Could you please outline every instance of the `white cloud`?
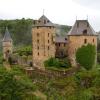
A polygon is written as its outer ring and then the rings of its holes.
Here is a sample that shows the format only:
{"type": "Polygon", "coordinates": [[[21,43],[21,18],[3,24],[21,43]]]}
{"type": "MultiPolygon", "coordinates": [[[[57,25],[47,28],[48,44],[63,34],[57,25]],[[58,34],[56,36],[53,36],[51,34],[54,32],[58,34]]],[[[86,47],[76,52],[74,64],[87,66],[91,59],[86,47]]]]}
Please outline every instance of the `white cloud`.
{"type": "MultiPolygon", "coordinates": [[[[43,9],[45,9],[45,14],[49,19],[55,23],[65,24],[72,25],[73,25],[76,19],[76,15],[78,19],[86,19],[88,14],[89,17],[89,20],[91,23],[93,27],[97,32],[100,28],[99,29],[100,25],[99,19],[100,17],[99,9],[95,9],[93,5],[95,3],[96,5],[96,2],[94,2],[92,3],[93,0],[92,1],[90,0],[75,0],[77,1],[73,0],[0,0],[0,18],[6,19],[10,19],[23,18],[23,17],[27,18],[31,18],[36,19],[40,17],[43,13],[43,9]],[[91,3],[91,7],[89,6],[88,8],[88,3],[89,5],[91,3]],[[90,3],[89,3],[86,1],[90,1],[91,2],[90,3]]],[[[98,1],[97,4],[98,6],[98,1]]],[[[99,0],[95,0],[97,1],[99,0]]]]}

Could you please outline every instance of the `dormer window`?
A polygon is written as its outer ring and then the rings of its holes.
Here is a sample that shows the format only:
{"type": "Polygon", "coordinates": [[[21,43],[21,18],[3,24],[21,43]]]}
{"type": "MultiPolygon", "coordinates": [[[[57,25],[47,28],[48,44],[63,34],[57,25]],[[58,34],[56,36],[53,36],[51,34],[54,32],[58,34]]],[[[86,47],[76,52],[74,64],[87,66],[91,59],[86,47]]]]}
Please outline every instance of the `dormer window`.
{"type": "Polygon", "coordinates": [[[47,22],[49,23],[51,21],[48,20],[47,22]]]}
{"type": "Polygon", "coordinates": [[[44,24],[46,24],[46,20],[44,20],[44,24]]]}
{"type": "Polygon", "coordinates": [[[83,35],[87,35],[87,30],[83,30],[83,35]]]}

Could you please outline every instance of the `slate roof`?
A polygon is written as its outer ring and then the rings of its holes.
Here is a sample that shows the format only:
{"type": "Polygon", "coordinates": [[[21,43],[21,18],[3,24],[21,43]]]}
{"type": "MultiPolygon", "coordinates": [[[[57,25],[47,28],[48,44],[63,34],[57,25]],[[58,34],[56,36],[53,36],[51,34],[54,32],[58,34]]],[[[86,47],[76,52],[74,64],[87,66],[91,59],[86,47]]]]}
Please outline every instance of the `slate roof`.
{"type": "Polygon", "coordinates": [[[76,21],[74,25],[70,31],[69,31],[68,35],[98,35],[96,33],[91,26],[88,21],[89,20],[76,20],[76,21]]]}
{"type": "Polygon", "coordinates": [[[3,40],[4,42],[11,41],[12,41],[12,39],[9,32],[8,28],[6,26],[5,34],[3,40]]]}
{"type": "Polygon", "coordinates": [[[58,43],[67,43],[67,38],[65,37],[60,36],[56,36],[55,38],[55,42],[58,43]]]}
{"type": "Polygon", "coordinates": [[[42,15],[39,19],[38,21],[37,19],[37,23],[33,26],[54,26],[54,24],[44,15],[42,15]]]}

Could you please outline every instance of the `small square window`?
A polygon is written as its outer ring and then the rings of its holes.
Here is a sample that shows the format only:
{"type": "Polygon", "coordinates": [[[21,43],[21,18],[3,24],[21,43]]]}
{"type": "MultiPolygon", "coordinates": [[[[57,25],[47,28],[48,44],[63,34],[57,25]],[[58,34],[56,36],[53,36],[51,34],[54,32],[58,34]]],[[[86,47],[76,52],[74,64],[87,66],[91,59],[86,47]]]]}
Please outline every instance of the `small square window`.
{"type": "Polygon", "coordinates": [[[84,39],[84,43],[86,44],[87,43],[87,39],[84,39]]]}
{"type": "Polygon", "coordinates": [[[48,45],[48,51],[50,49],[48,45]]]}
{"type": "Polygon", "coordinates": [[[64,48],[66,45],[66,43],[64,43],[64,48]]]}
{"type": "Polygon", "coordinates": [[[39,43],[39,40],[37,40],[37,43],[39,43]]]}
{"type": "Polygon", "coordinates": [[[48,36],[49,38],[49,34],[48,32],[48,36]]]}
{"type": "Polygon", "coordinates": [[[39,33],[37,33],[37,36],[39,36],[39,33]]]}
{"type": "Polygon", "coordinates": [[[39,46],[37,48],[39,51],[39,46]]]}
{"type": "Polygon", "coordinates": [[[48,42],[49,44],[49,39],[48,42]]]}
{"type": "Polygon", "coordinates": [[[94,43],[94,38],[93,41],[94,43]]]}

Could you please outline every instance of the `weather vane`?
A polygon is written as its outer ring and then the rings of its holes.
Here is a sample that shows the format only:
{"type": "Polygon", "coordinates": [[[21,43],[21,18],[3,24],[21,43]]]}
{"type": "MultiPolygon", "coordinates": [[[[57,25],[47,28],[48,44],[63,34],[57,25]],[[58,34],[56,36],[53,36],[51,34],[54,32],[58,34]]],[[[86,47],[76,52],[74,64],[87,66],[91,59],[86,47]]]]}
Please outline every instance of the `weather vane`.
{"type": "Polygon", "coordinates": [[[43,16],[44,14],[44,8],[43,10],[43,16]]]}

